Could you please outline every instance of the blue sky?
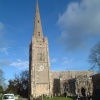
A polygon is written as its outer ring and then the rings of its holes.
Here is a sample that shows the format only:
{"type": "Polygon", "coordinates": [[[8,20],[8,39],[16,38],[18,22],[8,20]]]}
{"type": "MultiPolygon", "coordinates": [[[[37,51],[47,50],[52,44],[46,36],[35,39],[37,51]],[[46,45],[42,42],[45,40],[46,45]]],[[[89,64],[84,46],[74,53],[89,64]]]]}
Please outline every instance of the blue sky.
{"type": "MultiPolygon", "coordinates": [[[[62,70],[86,70],[90,69],[91,65],[88,62],[88,57],[90,50],[90,48],[94,46],[100,39],[100,0],[38,0],[43,31],[44,37],[48,37],[49,45],[50,64],[51,70],[55,71],[62,70]]],[[[29,57],[29,43],[31,42],[32,34],[33,36],[34,24],[35,10],[36,0],[0,0],[0,68],[4,71],[6,80],[13,79],[14,77],[14,73],[18,74],[22,71],[28,69],[29,57]]]]}

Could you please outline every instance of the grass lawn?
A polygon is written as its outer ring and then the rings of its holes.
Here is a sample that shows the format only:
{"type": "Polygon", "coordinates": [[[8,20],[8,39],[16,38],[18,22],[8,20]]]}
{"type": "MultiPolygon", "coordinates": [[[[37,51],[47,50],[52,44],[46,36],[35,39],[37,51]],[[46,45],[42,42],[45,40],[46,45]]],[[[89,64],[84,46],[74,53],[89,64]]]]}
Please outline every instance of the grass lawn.
{"type": "Polygon", "coordinates": [[[2,97],[0,95],[0,100],[2,100],[2,97]]]}
{"type": "Polygon", "coordinates": [[[22,98],[17,98],[19,99],[15,99],[18,100],[22,100],[22,98]]]}
{"type": "MultiPolygon", "coordinates": [[[[69,98],[61,97],[55,97],[53,98],[45,98],[42,100],[76,100],[71,98],[67,97],[69,98]]],[[[17,100],[22,100],[22,98],[18,98],[17,100]]],[[[1,100],[2,100],[1,96],[0,99],[1,100]]]]}
{"type": "Polygon", "coordinates": [[[53,98],[45,98],[42,100],[76,100],[71,98],[67,97],[69,98],[61,97],[55,97],[53,98]]]}

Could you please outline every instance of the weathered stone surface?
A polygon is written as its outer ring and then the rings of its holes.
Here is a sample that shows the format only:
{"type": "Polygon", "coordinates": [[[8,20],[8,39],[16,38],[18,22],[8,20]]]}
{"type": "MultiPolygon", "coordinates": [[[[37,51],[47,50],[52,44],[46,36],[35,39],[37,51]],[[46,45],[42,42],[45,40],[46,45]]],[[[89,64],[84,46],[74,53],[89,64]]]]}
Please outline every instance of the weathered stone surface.
{"type": "Polygon", "coordinates": [[[29,68],[30,66],[29,70],[30,74],[29,83],[29,91],[31,92],[28,94],[33,96],[33,98],[36,98],[44,94],[47,95],[51,94],[50,93],[50,77],[49,73],[50,65],[49,59],[48,44],[48,39],[43,36],[42,27],[40,17],[38,5],[38,4],[37,2],[36,9],[35,23],[34,28],[34,34],[32,38],[32,41],[30,45],[30,61],[29,68]]]}
{"type": "MultiPolygon", "coordinates": [[[[69,95],[73,95],[77,93],[82,87],[85,87],[86,89],[84,82],[86,83],[87,82],[90,84],[91,80],[91,79],[87,78],[95,73],[92,72],[94,71],[60,71],[56,72],[50,71],[49,51],[48,48],[48,40],[47,38],[43,36],[42,26],[41,23],[39,10],[38,6],[38,2],[36,5],[36,12],[34,28],[34,34],[32,38],[32,40],[30,44],[29,57],[29,95],[33,98],[38,100],[38,97],[43,95],[47,97],[59,96],[65,93],[65,94],[69,95]],[[82,76],[80,80],[79,76],[82,76]]],[[[92,90],[92,85],[90,85],[91,88],[92,90]]],[[[87,87],[88,89],[88,86],[87,87]]]]}
{"type": "Polygon", "coordinates": [[[93,90],[92,92],[93,87],[92,83],[92,79],[93,78],[89,77],[95,73],[92,71],[61,71],[57,72],[51,72],[52,74],[50,80],[51,78],[52,82],[51,86],[53,91],[52,92],[53,95],[55,95],[55,92],[57,96],[60,92],[61,95],[65,93],[70,96],[71,95],[76,95],[78,93],[82,94],[81,93],[81,89],[84,88],[85,90],[86,95],[89,91],[92,95],[93,90]]]}

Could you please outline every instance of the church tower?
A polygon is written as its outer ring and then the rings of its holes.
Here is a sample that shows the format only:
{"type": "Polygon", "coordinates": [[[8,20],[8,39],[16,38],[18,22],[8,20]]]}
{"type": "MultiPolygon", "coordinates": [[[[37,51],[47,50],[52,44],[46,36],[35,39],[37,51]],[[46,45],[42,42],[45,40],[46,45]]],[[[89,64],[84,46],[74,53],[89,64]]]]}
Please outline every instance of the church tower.
{"type": "Polygon", "coordinates": [[[34,32],[32,38],[32,42],[31,40],[29,54],[30,54],[29,61],[29,95],[30,95],[34,96],[32,97],[35,98],[44,94],[45,95],[49,95],[50,93],[50,69],[49,71],[50,67],[49,55],[48,46],[48,40],[47,38],[43,36],[42,26],[40,16],[38,4],[38,0],[36,3],[36,12],[35,17],[34,28],[34,32]]]}

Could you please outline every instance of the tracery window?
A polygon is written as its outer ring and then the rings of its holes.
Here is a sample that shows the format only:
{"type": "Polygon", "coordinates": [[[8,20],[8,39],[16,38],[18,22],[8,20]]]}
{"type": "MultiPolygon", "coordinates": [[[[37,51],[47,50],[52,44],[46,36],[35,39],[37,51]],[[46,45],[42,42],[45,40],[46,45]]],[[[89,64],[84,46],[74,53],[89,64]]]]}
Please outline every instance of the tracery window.
{"type": "Polygon", "coordinates": [[[45,57],[44,52],[40,52],[38,53],[37,54],[37,61],[44,61],[45,59],[45,57]]]}

